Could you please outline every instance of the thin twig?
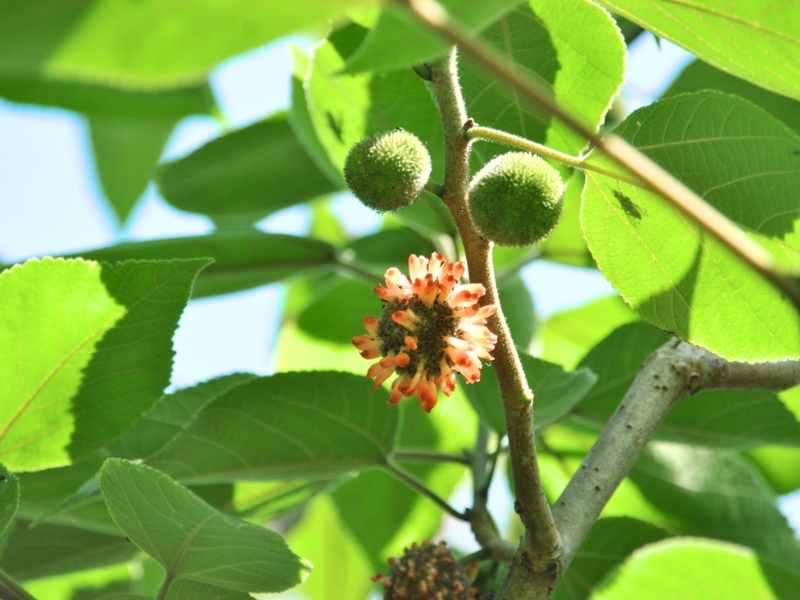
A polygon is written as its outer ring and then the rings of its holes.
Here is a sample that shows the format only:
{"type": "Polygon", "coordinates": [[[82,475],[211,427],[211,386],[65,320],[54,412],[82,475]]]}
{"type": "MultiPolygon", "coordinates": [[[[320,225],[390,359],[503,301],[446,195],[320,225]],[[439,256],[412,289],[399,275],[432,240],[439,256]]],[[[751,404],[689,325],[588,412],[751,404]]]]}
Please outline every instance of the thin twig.
{"type": "Polygon", "coordinates": [[[36,600],[36,598],[29,593],[6,572],[2,569],[0,569],[0,588],[3,599],[7,598],[10,600],[36,600]]]}
{"type": "Polygon", "coordinates": [[[703,200],[698,195],[618,136],[612,135],[600,137],[594,129],[557,104],[550,91],[517,70],[495,51],[453,22],[445,9],[435,0],[394,0],[398,4],[406,6],[417,19],[450,41],[531,102],[562,121],[643,182],[645,187],[658,194],[687,215],[778,288],[800,309],[800,279],[778,268],[768,252],[744,233],[736,224],[703,200]]]}
{"type": "Polygon", "coordinates": [[[445,511],[456,519],[467,521],[467,516],[453,507],[445,500],[439,496],[423,482],[397,465],[390,462],[382,466],[388,472],[417,491],[426,496],[438,505],[445,511]]]}

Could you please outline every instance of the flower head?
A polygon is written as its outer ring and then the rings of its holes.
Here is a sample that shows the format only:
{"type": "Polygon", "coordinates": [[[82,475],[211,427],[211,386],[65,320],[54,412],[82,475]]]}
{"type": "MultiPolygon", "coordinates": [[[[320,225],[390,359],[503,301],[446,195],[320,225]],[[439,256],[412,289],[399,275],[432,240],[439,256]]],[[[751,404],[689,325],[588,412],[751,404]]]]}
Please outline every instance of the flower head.
{"type": "Polygon", "coordinates": [[[409,256],[409,278],[393,267],[385,272],[386,287],[375,287],[374,291],[386,303],[380,319],[369,316],[363,319],[367,334],[352,338],[352,342],[366,359],[380,359],[368,369],[367,376],[375,379],[376,389],[393,374],[398,374],[391,386],[389,404],[396,405],[405,397],[416,394],[424,410],[428,412],[436,405],[439,386],[447,397],[455,387],[455,372],[461,373],[469,384],[480,380],[481,359],[492,360],[491,353],[498,338],[486,328],[486,319],[497,311],[497,305],[481,306],[478,302],[486,290],[481,284],[457,284],[466,269],[463,262],[447,263],[441,254],[433,253],[430,259],[414,255],[409,256]]]}

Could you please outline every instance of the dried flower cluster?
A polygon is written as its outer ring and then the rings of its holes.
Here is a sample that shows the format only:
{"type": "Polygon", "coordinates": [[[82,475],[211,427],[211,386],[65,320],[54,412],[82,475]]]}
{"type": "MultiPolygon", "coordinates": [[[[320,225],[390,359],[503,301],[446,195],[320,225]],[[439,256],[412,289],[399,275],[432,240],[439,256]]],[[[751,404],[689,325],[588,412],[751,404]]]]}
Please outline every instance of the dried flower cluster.
{"type": "Polygon", "coordinates": [[[375,287],[374,291],[386,303],[381,318],[365,317],[364,324],[368,333],[353,338],[352,342],[366,359],[381,358],[368,369],[367,377],[374,378],[376,388],[396,372],[397,376],[391,387],[389,403],[395,406],[405,397],[416,394],[424,410],[429,413],[437,401],[438,387],[449,397],[455,387],[455,371],[461,373],[469,384],[480,380],[481,359],[490,360],[497,338],[486,326],[486,319],[497,311],[497,305],[480,306],[479,301],[486,289],[480,284],[458,284],[466,269],[463,262],[447,263],[443,255],[434,252],[429,259],[414,255],[409,256],[409,278],[393,267],[385,272],[386,287],[375,287]]]}

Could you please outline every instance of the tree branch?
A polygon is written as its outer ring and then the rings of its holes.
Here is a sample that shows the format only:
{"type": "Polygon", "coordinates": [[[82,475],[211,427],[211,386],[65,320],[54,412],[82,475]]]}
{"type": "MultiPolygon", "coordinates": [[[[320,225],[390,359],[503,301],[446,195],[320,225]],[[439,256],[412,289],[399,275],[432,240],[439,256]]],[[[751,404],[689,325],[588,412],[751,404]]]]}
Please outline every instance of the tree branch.
{"type": "Polygon", "coordinates": [[[625,141],[614,135],[599,136],[594,129],[558,105],[549,90],[518,71],[496,52],[453,22],[445,9],[435,0],[394,0],[399,4],[406,6],[415,17],[458,47],[531,102],[562,121],[643,182],[643,186],[660,195],[699,224],[761,275],[787,295],[800,310],[800,279],[778,267],[770,254],[748,236],[733,222],[706,202],[691,190],[625,141]]]}
{"type": "MultiPolygon", "coordinates": [[[[525,534],[513,562],[505,587],[507,598],[547,598],[559,579],[558,561],[561,551],[559,538],[542,485],[535,445],[532,395],[501,309],[488,320],[488,326],[498,339],[492,356],[503,402],[516,498],[515,507],[525,529],[525,534]]],[[[491,254],[491,244],[480,237],[473,225],[467,208],[469,143],[464,132],[474,124],[467,118],[457,76],[455,48],[446,56],[427,64],[431,74],[431,85],[439,106],[445,137],[445,193],[442,198],[452,215],[462,239],[471,281],[482,284],[487,289],[481,303],[499,305],[491,254]]]]}
{"type": "Polygon", "coordinates": [[[605,505],[621,481],[628,473],[657,428],[675,403],[685,397],[706,389],[729,389],[742,388],[778,390],[786,389],[800,383],[800,361],[753,364],[730,362],[688,343],[673,339],[650,355],[614,414],[555,505],[553,512],[563,543],[563,568],[566,569],[605,505]]]}

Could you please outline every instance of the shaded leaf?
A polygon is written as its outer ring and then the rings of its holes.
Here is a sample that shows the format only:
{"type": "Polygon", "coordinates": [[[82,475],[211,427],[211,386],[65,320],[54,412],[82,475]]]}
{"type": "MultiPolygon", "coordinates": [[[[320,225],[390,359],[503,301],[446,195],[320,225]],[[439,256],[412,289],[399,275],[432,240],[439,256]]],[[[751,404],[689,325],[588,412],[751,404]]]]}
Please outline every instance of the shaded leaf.
{"type": "Polygon", "coordinates": [[[398,421],[398,411],[387,405],[384,390],[375,390],[366,378],[338,372],[315,371],[302,373],[282,373],[257,379],[234,388],[210,403],[172,443],[147,462],[151,465],[187,482],[218,482],[239,479],[274,479],[336,474],[384,464],[393,445],[398,421]]]}
{"type": "Polygon", "coordinates": [[[165,600],[251,600],[252,596],[244,592],[226,589],[207,584],[185,579],[177,579],[170,587],[165,600]]]}
{"type": "Polygon", "coordinates": [[[200,274],[194,286],[192,297],[198,298],[235,292],[282,280],[313,269],[333,264],[334,258],[334,248],[329,244],[315,239],[278,234],[266,234],[254,229],[218,232],[206,236],[186,237],[127,243],[80,253],[83,258],[113,262],[134,258],[148,259],[211,257],[215,261],[200,274]]]}
{"type": "Polygon", "coordinates": [[[665,600],[705,600],[709,598],[724,598],[728,600],[792,600],[800,586],[800,573],[778,565],[741,546],[702,539],[686,538],[674,538],[649,545],[632,555],[601,589],[591,595],[592,600],[637,600],[649,590],[658,590],[658,598],[665,600]]]}
{"type": "Polygon", "coordinates": [[[564,196],[561,217],[556,227],[539,246],[541,253],[541,258],[548,261],[579,267],[596,268],[596,264],[589,251],[583,236],[580,220],[580,200],[584,184],[584,177],[581,171],[576,170],[568,181],[564,196]]]}
{"type": "Polygon", "coordinates": [[[527,286],[521,277],[517,276],[507,279],[498,286],[498,294],[500,303],[503,308],[503,314],[506,320],[515,344],[522,348],[527,348],[534,336],[536,325],[536,318],[534,300],[527,286]]]}
{"type": "MultiPolygon", "coordinates": [[[[800,357],[800,316],[790,301],[717,241],[655,194],[607,176],[587,171],[581,217],[587,243],[603,274],[639,314],[649,322],[730,360],[763,361],[800,357]]],[[[615,131],[729,217],[751,231],[750,235],[768,250],[783,268],[800,269],[800,256],[796,222],[800,216],[795,190],[800,189],[800,137],[761,109],[738,97],[708,91],[672,97],[634,112],[615,131]]],[[[588,161],[617,170],[608,159],[594,152],[588,161]]]]}
{"type": "Polygon", "coordinates": [[[203,80],[206,73],[214,64],[228,57],[332,17],[358,1],[352,0],[308,0],[299,11],[293,4],[271,0],[245,1],[204,0],[188,4],[179,0],[149,0],[127,3],[78,0],[66,4],[58,0],[35,0],[30,2],[6,4],[0,12],[0,70],[42,72],[55,78],[89,81],[140,89],[172,88],[203,80]]]}
{"type": "MultiPolygon", "coordinates": [[[[368,70],[380,71],[397,69],[426,61],[446,52],[449,47],[448,43],[432,32],[406,12],[388,5],[381,13],[375,26],[359,48],[348,60],[346,71],[352,73],[368,70]]],[[[443,0],[441,3],[458,23],[472,34],[477,33],[496,20],[508,10],[518,4],[520,0],[443,0]]]]}
{"type": "MultiPolygon", "coordinates": [[[[538,430],[567,416],[576,404],[581,401],[594,384],[597,378],[591,370],[583,368],[572,372],[566,372],[560,366],[520,353],[520,357],[530,386],[534,393],[534,424],[538,430]]],[[[505,434],[505,419],[496,374],[490,366],[482,370],[482,381],[477,384],[465,386],[464,391],[482,421],[501,435],[505,434]]]]}
{"type": "Polygon", "coordinates": [[[0,558],[0,567],[16,579],[23,580],[33,579],[114,564],[128,560],[138,551],[122,534],[109,535],[61,525],[44,523],[29,529],[29,523],[25,521],[17,521],[16,526],[11,533],[8,545],[0,558]]]}
{"type": "Polygon", "coordinates": [[[65,465],[92,452],[116,436],[155,401],[169,382],[173,354],[172,337],[198,271],[208,264],[208,260],[130,261],[111,265],[85,261],[44,258],[16,266],[0,274],[0,379],[3,383],[4,402],[0,411],[0,455],[7,464],[20,471],[65,465]]]}
{"type": "Polygon", "coordinates": [[[618,566],[622,564],[629,555],[640,547],[662,540],[671,536],[666,530],[644,521],[626,517],[607,517],[598,520],[581,546],[552,597],[555,600],[582,600],[589,597],[593,588],[618,566]]]}
{"type": "Polygon", "coordinates": [[[160,167],[157,176],[158,186],[163,196],[170,204],[184,211],[202,213],[217,219],[240,213],[253,223],[275,211],[340,190],[317,167],[298,140],[284,113],[280,113],[267,119],[213,140],[190,154],[160,167]]]}
{"type": "MultiPolygon", "coordinates": [[[[384,269],[395,266],[407,273],[408,258],[412,254],[428,256],[436,250],[433,243],[412,229],[404,227],[396,229],[388,229],[360,237],[349,244],[348,249],[354,252],[354,260],[366,262],[376,266],[382,277],[384,269]]],[[[381,283],[380,279],[376,285],[381,283]]]]}
{"type": "MultiPolygon", "coordinates": [[[[588,128],[597,129],[623,81],[625,45],[613,20],[604,9],[586,0],[533,0],[511,11],[480,35],[483,40],[515,65],[517,70],[549,88],[560,105],[574,114],[580,115],[588,128]]],[[[586,140],[559,121],[554,121],[506,86],[499,85],[494,75],[469,59],[461,59],[459,71],[468,115],[481,125],[507,131],[567,153],[575,155],[585,148],[586,140]]],[[[473,162],[477,168],[497,154],[509,151],[507,147],[482,142],[473,144],[473,162]]]]}
{"type": "MultiPolygon", "coordinates": [[[[364,334],[363,318],[370,315],[379,317],[383,309],[383,304],[373,291],[374,286],[359,280],[338,277],[330,286],[318,293],[316,298],[299,314],[297,324],[306,333],[316,338],[337,343],[347,343],[352,337],[364,334]]],[[[375,285],[382,283],[378,280],[375,285]]]]}
{"type": "Polygon", "coordinates": [[[111,515],[130,540],[154,558],[166,569],[172,580],[183,579],[242,592],[278,592],[303,582],[310,569],[310,564],[292,553],[280,535],[264,528],[225,516],[164,474],[146,466],[136,464],[120,459],[108,459],[101,471],[100,486],[111,515]]]}
{"type": "Polygon", "coordinates": [[[12,473],[4,466],[0,463],[0,538],[13,520],[18,508],[20,496],[19,481],[16,476],[12,473]]]}
{"type": "Polygon", "coordinates": [[[697,0],[690,3],[674,2],[667,0],[652,0],[645,3],[634,0],[601,0],[601,4],[648,29],[658,36],[672,41],[719,68],[777,93],[800,99],[800,47],[797,43],[797,25],[800,19],[800,6],[793,3],[787,4],[779,0],[766,0],[745,4],[733,4],[718,0],[697,0]]]}
{"type": "Polygon", "coordinates": [[[775,498],[766,482],[754,467],[734,453],[662,443],[641,455],[629,476],[649,502],[674,517],[671,528],[689,535],[699,535],[734,542],[748,546],[765,556],[794,567],[800,567],[800,545],[786,519],[778,509],[775,498]]]}

